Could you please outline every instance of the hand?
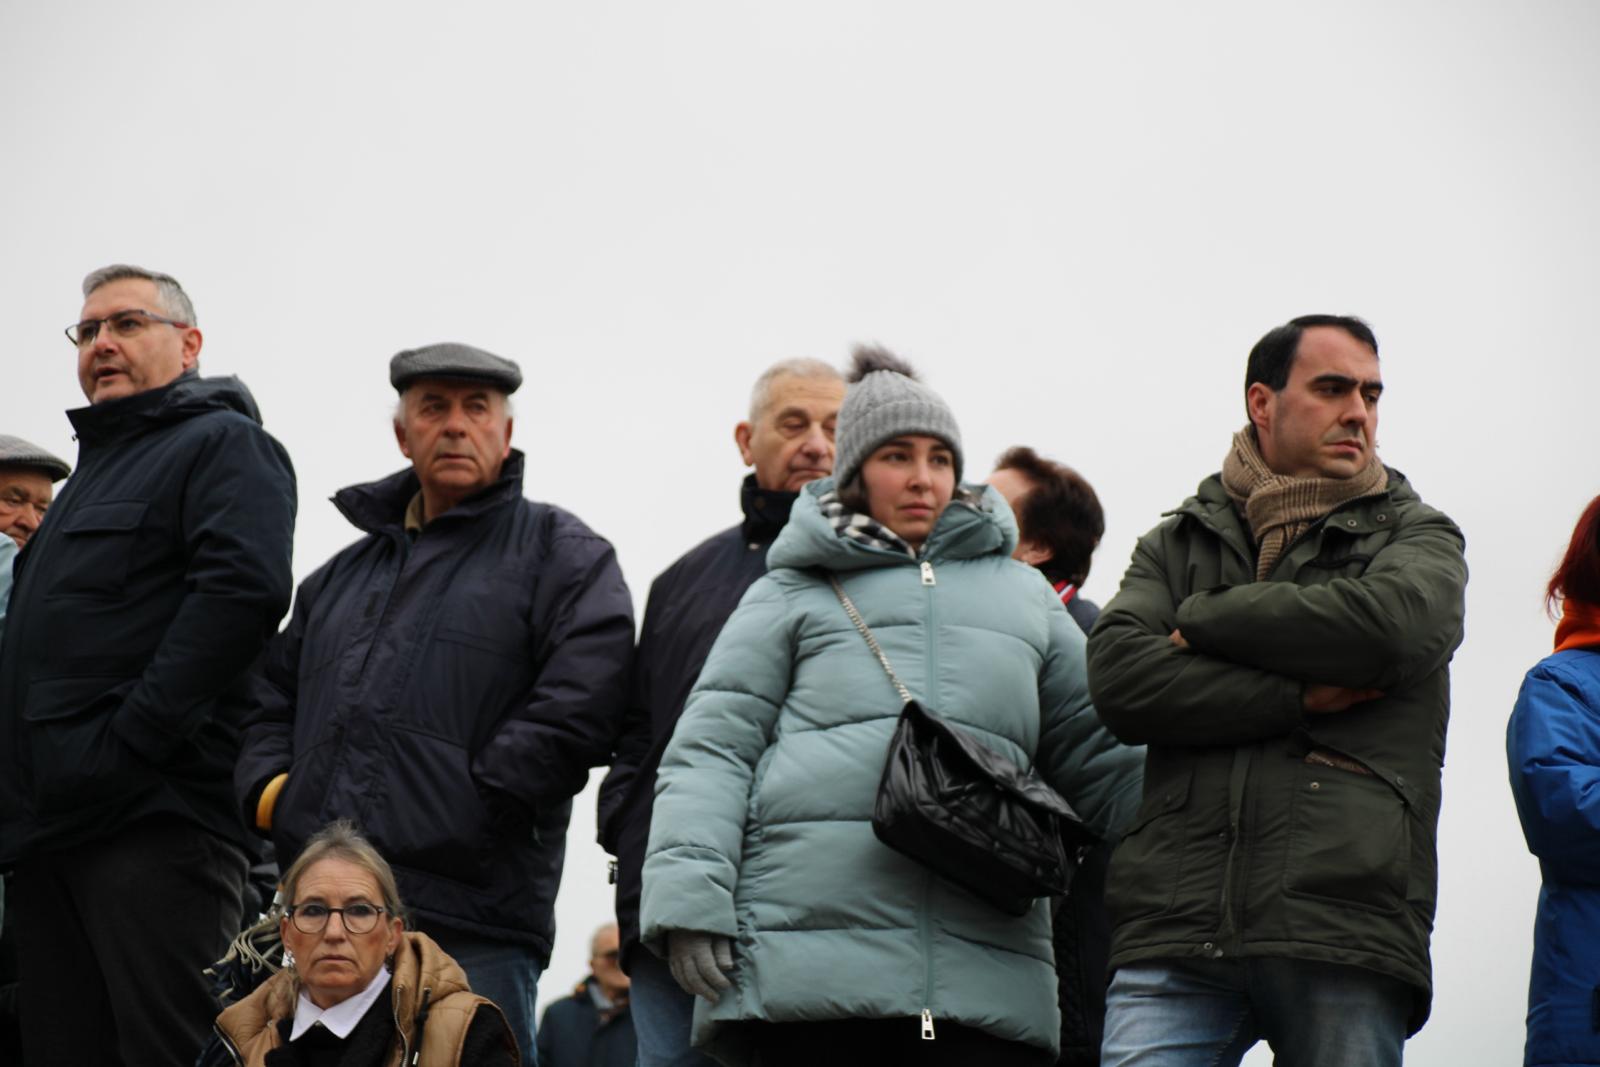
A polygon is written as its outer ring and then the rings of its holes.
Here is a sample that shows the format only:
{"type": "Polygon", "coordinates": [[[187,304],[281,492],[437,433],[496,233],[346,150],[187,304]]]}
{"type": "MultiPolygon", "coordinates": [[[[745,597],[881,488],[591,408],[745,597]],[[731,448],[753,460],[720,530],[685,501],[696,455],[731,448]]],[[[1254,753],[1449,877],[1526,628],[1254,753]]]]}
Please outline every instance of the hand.
{"type": "Polygon", "coordinates": [[[732,971],[733,963],[730,939],[724,936],[700,931],[674,930],[668,932],[667,941],[670,973],[685,992],[703,997],[714,1004],[732,984],[723,972],[732,971]]]}
{"type": "Polygon", "coordinates": [[[1380,698],[1384,695],[1381,690],[1346,687],[1314,683],[1306,683],[1303,687],[1302,702],[1305,711],[1318,714],[1342,712],[1357,704],[1380,698]]]}
{"type": "Polygon", "coordinates": [[[1189,649],[1190,645],[1178,629],[1174,629],[1169,636],[1169,640],[1172,644],[1181,649],[1189,649]]]}

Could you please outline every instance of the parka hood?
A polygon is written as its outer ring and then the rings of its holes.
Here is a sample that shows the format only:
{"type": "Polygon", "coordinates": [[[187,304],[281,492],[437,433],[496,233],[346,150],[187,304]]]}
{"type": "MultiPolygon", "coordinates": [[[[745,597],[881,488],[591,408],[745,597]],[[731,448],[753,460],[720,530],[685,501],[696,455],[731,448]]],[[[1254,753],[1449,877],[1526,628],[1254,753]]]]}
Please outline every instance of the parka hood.
{"type": "MultiPolygon", "coordinates": [[[[832,477],[811,482],[801,489],[788,521],[768,554],[768,569],[818,567],[839,572],[897,564],[915,564],[905,553],[869,547],[840,535],[820,510],[819,499],[836,487],[832,477]]],[[[938,519],[918,558],[932,561],[974,558],[991,554],[1010,556],[1018,542],[1018,531],[1011,509],[994,488],[979,484],[966,484],[961,487],[979,495],[976,505],[954,498],[938,519]]]]}

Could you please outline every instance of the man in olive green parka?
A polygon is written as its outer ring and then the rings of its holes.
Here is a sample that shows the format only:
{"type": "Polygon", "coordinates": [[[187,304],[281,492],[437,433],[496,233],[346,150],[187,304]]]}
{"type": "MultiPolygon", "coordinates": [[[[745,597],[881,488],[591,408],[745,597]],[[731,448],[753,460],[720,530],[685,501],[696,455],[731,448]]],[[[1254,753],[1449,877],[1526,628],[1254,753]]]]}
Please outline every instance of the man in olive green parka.
{"type": "Polygon", "coordinates": [[[1118,595],[1105,607],[1088,645],[1092,700],[1108,727],[1125,742],[1148,745],[1143,805],[1112,860],[1107,896],[1114,931],[1103,1063],[1108,1067],[1236,1063],[1257,1040],[1268,1040],[1281,1067],[1399,1065],[1405,1040],[1426,1021],[1432,991],[1428,947],[1437,889],[1436,832],[1449,698],[1448,664],[1462,637],[1466,572],[1461,531],[1375,456],[1380,378],[1376,339],[1363,321],[1340,316],[1303,316],[1267,333],[1251,352],[1245,389],[1250,425],[1236,435],[1221,470],[1139,542],[1118,595]]]}

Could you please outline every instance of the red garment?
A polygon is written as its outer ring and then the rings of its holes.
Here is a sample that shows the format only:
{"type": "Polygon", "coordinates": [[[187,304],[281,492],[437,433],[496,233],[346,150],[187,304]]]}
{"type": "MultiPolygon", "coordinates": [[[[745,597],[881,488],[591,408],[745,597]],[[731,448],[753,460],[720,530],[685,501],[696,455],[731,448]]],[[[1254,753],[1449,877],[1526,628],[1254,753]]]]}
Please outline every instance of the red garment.
{"type": "Polygon", "coordinates": [[[1073,583],[1065,581],[1054,583],[1054,589],[1060,596],[1061,601],[1064,606],[1072,600],[1077,591],[1077,587],[1073,583]]]}
{"type": "Polygon", "coordinates": [[[1555,651],[1600,646],[1600,606],[1568,599],[1563,602],[1563,613],[1555,632],[1555,651]]]}

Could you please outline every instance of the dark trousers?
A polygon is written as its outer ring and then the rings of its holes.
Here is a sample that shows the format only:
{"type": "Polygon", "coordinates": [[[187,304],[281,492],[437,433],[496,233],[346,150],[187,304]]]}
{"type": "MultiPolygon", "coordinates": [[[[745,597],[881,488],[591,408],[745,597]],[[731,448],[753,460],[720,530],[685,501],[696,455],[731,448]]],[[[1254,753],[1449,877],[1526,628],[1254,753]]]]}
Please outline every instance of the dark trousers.
{"type": "Polygon", "coordinates": [[[936,1019],[934,1040],[922,1040],[920,1021],[914,1018],[897,1019],[855,1019],[802,1023],[749,1023],[759,1051],[759,1067],[888,1067],[892,1065],[927,1067],[1051,1067],[1055,1059],[1046,1049],[1018,1042],[1004,1040],[977,1029],[936,1019]]]}
{"type": "Polygon", "coordinates": [[[135,822],[108,839],[26,858],[17,863],[6,908],[15,910],[23,1048],[26,1064],[191,1065],[220,1011],[201,970],[220,957],[241,926],[246,859],[241,849],[182,819],[161,816],[135,822]]]}

